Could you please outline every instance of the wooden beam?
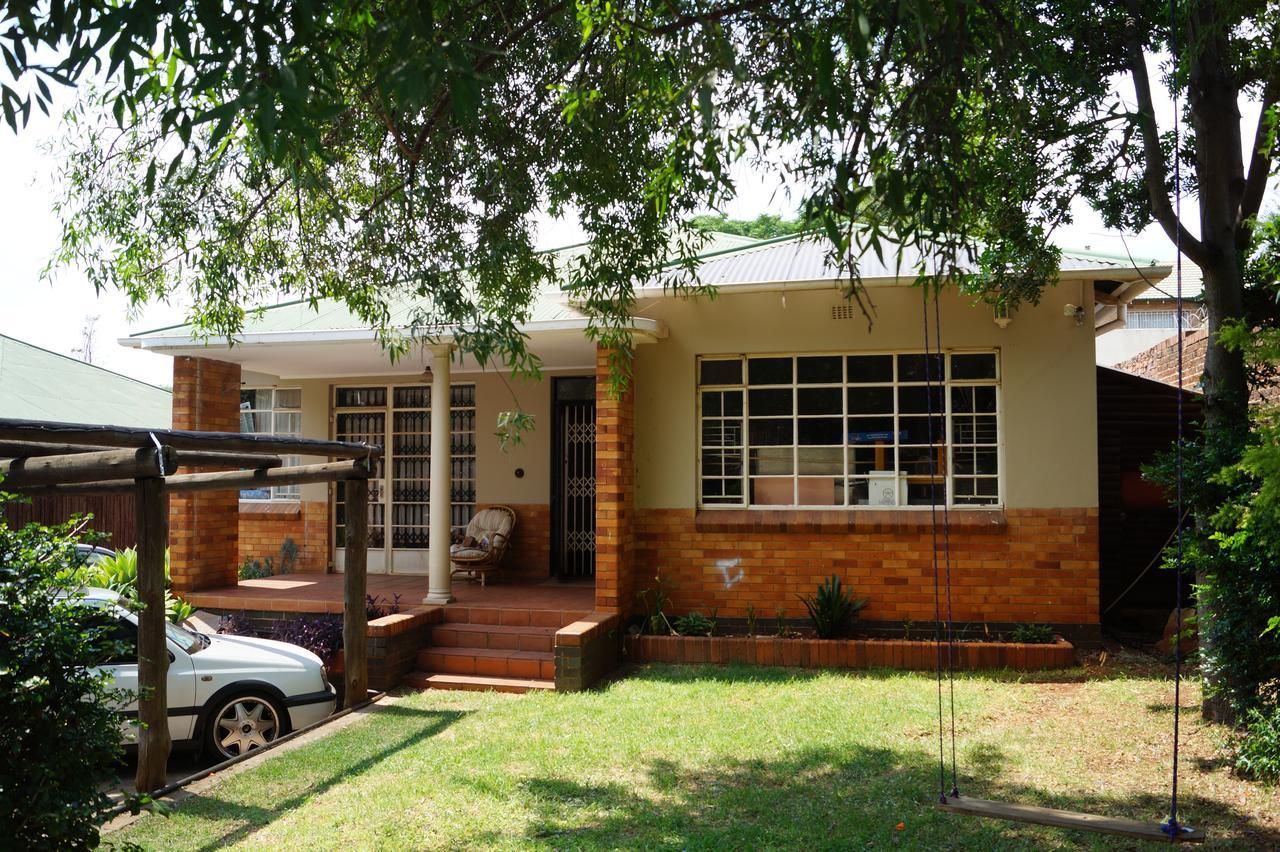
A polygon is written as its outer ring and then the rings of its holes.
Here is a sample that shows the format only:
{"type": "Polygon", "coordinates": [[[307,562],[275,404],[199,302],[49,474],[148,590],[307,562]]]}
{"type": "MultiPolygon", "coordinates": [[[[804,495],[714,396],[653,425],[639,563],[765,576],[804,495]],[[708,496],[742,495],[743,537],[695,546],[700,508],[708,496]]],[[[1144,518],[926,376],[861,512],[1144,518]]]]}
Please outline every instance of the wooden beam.
{"type": "Polygon", "coordinates": [[[138,615],[138,744],[139,748],[135,785],[138,792],[149,792],[164,786],[171,744],[168,726],[166,681],[169,661],[165,629],[165,562],[168,543],[168,512],[160,478],[143,478],[136,482],[135,515],[138,560],[137,595],[142,608],[138,615]]]}
{"type": "Polygon", "coordinates": [[[366,699],[368,686],[366,646],[367,636],[366,586],[368,538],[368,483],[366,479],[354,479],[346,482],[344,487],[345,531],[344,596],[344,707],[350,708],[366,699]]]}
{"type": "Polygon", "coordinates": [[[1204,842],[1206,836],[1202,830],[1188,829],[1173,838],[1158,824],[1034,806],[947,795],[937,806],[943,810],[967,815],[1030,823],[1047,826],[1123,836],[1159,842],[1204,842]]]}
{"type": "MultiPolygon", "coordinates": [[[[258,470],[242,470],[173,475],[162,480],[165,492],[186,492],[232,490],[367,478],[372,474],[372,467],[366,459],[353,459],[346,461],[258,470]]],[[[115,479],[93,482],[58,484],[12,488],[17,492],[27,496],[77,496],[131,493],[135,481],[115,479]]]]}
{"type": "Polygon", "coordinates": [[[379,446],[359,443],[235,433],[182,430],[149,429],[0,418],[0,441],[78,444],[106,447],[140,448],[153,445],[153,437],[161,443],[179,450],[262,453],[286,455],[310,455],[337,458],[381,457],[382,451],[379,446]]]}
{"type": "Polygon", "coordinates": [[[0,462],[0,474],[5,488],[18,489],[35,486],[154,477],[176,470],[175,453],[172,449],[150,447],[136,450],[126,449],[20,459],[0,462]]]}
{"type": "Polygon", "coordinates": [[[226,467],[252,470],[274,468],[280,468],[283,462],[280,456],[267,454],[210,452],[185,450],[177,452],[177,467],[226,467]]]}
{"type": "Polygon", "coordinates": [[[48,444],[24,441],[0,441],[0,458],[20,458],[55,455],[63,455],[101,451],[102,447],[87,445],[59,444],[48,444]]]}

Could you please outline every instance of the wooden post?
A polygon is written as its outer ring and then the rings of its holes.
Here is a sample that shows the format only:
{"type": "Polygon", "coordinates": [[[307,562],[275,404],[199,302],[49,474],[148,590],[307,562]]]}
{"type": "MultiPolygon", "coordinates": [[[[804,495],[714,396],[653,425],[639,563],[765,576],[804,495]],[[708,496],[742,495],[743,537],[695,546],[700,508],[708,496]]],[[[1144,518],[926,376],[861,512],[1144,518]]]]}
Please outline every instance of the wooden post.
{"type": "Polygon", "coordinates": [[[168,539],[168,514],[162,479],[153,477],[136,480],[135,515],[138,558],[137,596],[143,608],[138,616],[138,708],[138,755],[135,785],[139,793],[148,792],[164,786],[171,744],[168,725],[166,680],[169,663],[165,629],[165,562],[168,539]]]}
{"type": "Polygon", "coordinates": [[[345,536],[344,615],[344,706],[349,708],[366,699],[368,683],[366,646],[367,642],[366,584],[368,537],[368,481],[362,477],[345,480],[345,536]]]}

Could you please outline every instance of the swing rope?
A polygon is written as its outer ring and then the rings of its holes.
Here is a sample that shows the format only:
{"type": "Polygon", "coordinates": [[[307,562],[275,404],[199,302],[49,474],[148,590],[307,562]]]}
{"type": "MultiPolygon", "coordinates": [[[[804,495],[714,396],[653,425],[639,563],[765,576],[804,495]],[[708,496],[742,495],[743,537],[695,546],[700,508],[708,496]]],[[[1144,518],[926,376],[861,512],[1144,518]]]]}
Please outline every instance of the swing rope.
{"type": "MultiPolygon", "coordinates": [[[[926,283],[922,288],[922,310],[924,334],[927,427],[929,443],[930,504],[935,613],[934,628],[936,655],[939,761],[939,802],[947,802],[943,702],[943,671],[942,618],[938,545],[938,523],[937,519],[938,491],[937,446],[945,444],[945,424],[942,437],[935,435],[934,387],[933,372],[934,358],[931,350],[928,307],[929,287],[926,283]]],[[[947,678],[950,696],[951,796],[959,796],[955,739],[954,671],[949,534],[949,518],[944,489],[943,510],[943,559],[946,593],[946,650],[947,678]]],[[[934,293],[935,321],[933,344],[941,374],[936,385],[945,396],[945,369],[940,340],[939,292],[934,293]]],[[[943,399],[943,412],[947,408],[943,399]]]]}

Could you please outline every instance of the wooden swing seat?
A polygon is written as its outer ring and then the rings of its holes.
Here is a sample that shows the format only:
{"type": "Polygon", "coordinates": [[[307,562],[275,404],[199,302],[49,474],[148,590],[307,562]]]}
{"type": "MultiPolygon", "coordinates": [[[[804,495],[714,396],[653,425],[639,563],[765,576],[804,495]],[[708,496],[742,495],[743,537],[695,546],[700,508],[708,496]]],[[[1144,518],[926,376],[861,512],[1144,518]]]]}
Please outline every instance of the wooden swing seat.
{"type": "Polygon", "coordinates": [[[937,805],[941,810],[974,816],[1023,822],[1055,827],[1131,837],[1150,841],[1202,843],[1206,839],[1203,830],[1186,828],[1176,837],[1172,837],[1158,824],[1034,806],[948,795],[937,805]]]}

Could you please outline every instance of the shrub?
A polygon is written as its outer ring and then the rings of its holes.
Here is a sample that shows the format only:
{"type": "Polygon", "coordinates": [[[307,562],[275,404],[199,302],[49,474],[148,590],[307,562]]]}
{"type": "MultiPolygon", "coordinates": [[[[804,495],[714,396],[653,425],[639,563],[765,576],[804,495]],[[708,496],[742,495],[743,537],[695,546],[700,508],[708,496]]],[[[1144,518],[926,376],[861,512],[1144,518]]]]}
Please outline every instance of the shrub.
{"type": "Polygon", "coordinates": [[[668,586],[661,576],[657,575],[655,579],[655,587],[641,591],[636,596],[646,613],[641,624],[641,631],[653,635],[665,635],[671,633],[673,628],[664,611],[665,607],[669,602],[668,586]]]}
{"type": "MultiPolygon", "coordinates": [[[[138,555],[136,549],[131,547],[119,550],[112,556],[102,558],[95,563],[81,565],[70,573],[77,585],[109,589],[120,594],[126,606],[137,606],[137,587],[138,555]]],[[[166,617],[173,623],[180,624],[189,618],[195,611],[194,607],[171,593],[169,553],[166,549],[165,560],[165,601],[166,617]]]]}
{"type": "Polygon", "coordinates": [[[76,602],[73,591],[81,586],[67,567],[76,565],[74,528],[71,523],[55,526],[30,524],[15,530],[0,523],[0,673],[0,730],[5,731],[5,759],[0,766],[0,830],[5,848],[54,849],[96,847],[100,819],[112,804],[100,789],[120,755],[121,715],[113,708],[121,694],[109,689],[105,676],[89,668],[122,651],[107,638],[107,629],[95,610],[76,602]]]}
{"type": "Polygon", "coordinates": [[[399,601],[401,596],[398,594],[393,594],[393,598],[391,602],[387,603],[384,598],[376,598],[372,595],[366,595],[366,618],[370,621],[387,615],[399,613],[400,609],[399,601]]]}
{"type": "Polygon", "coordinates": [[[1251,709],[1247,717],[1244,731],[1237,750],[1235,767],[1242,775],[1270,783],[1280,783],[1280,709],[1275,709],[1268,715],[1257,709],[1251,709]]]}
{"type": "Polygon", "coordinates": [[[847,638],[852,632],[857,613],[868,603],[866,599],[855,599],[852,593],[844,589],[838,576],[834,574],[819,586],[815,595],[807,597],[801,596],[816,634],[821,639],[847,638]]]}
{"type": "Polygon", "coordinates": [[[685,636],[709,636],[713,634],[716,622],[697,611],[693,611],[684,616],[678,617],[674,620],[673,626],[677,634],[685,636]]]}
{"type": "Polygon", "coordinates": [[[1045,624],[1018,624],[1013,629],[1011,638],[1014,643],[1039,644],[1051,644],[1055,642],[1055,635],[1052,627],[1045,624]]]}
{"type": "Polygon", "coordinates": [[[239,613],[229,613],[221,616],[216,632],[225,635],[248,636],[256,636],[257,634],[246,614],[243,611],[239,613]]]}
{"type": "Polygon", "coordinates": [[[322,660],[329,660],[343,645],[343,617],[339,615],[301,615],[275,624],[269,638],[300,646],[313,653],[322,660]]]}
{"type": "Polygon", "coordinates": [[[238,570],[238,579],[260,579],[276,575],[290,574],[296,565],[299,549],[292,537],[286,537],[283,542],[276,556],[268,556],[263,559],[247,558],[238,570]]]}

